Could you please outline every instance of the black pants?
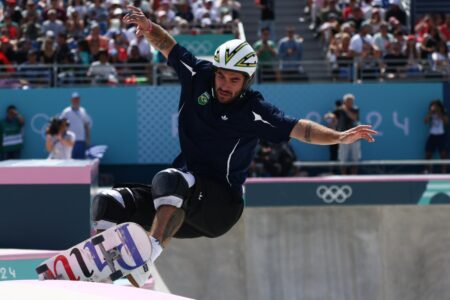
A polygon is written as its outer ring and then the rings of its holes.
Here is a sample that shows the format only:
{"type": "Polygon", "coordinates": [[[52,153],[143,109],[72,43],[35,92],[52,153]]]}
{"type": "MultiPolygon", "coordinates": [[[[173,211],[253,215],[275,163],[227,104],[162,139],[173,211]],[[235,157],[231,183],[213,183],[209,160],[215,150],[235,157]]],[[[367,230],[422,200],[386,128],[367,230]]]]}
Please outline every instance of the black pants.
{"type": "MultiPolygon", "coordinates": [[[[190,190],[189,197],[185,201],[182,208],[186,211],[186,217],[184,223],[173,237],[180,238],[193,238],[203,236],[213,238],[222,235],[231,229],[241,217],[244,206],[243,200],[241,195],[230,188],[229,184],[219,183],[206,178],[197,177],[195,185],[190,190]]],[[[132,215],[129,221],[138,223],[149,231],[156,213],[153,203],[150,186],[138,185],[120,185],[120,187],[128,187],[132,192],[136,200],[137,206],[136,212],[132,215]]]]}

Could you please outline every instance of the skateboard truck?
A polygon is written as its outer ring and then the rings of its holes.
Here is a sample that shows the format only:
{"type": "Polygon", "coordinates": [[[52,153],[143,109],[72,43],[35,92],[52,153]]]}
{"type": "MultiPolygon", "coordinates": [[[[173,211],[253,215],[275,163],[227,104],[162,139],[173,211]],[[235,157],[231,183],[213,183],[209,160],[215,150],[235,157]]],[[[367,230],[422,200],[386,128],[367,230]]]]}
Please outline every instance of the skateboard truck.
{"type": "Polygon", "coordinates": [[[109,276],[112,281],[114,281],[123,277],[123,274],[121,270],[117,270],[114,265],[114,260],[121,256],[119,249],[115,247],[109,250],[106,250],[102,243],[104,242],[104,236],[100,235],[92,239],[93,246],[98,245],[98,246],[104,257],[106,262],[112,273],[109,276]]]}

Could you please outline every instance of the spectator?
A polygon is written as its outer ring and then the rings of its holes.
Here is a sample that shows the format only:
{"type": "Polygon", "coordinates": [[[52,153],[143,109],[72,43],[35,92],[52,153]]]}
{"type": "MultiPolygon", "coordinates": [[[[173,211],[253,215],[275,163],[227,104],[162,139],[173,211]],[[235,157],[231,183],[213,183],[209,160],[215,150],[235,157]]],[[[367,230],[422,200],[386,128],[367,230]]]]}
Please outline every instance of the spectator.
{"type": "Polygon", "coordinates": [[[302,59],[303,51],[303,39],[295,36],[295,31],[293,27],[287,27],[287,36],[283,38],[279,41],[278,48],[278,54],[280,61],[280,66],[281,74],[284,80],[299,80],[303,72],[303,69],[300,63],[302,59]]]}
{"type": "Polygon", "coordinates": [[[26,3],[25,9],[26,10],[22,11],[23,20],[22,18],[22,24],[23,24],[25,19],[30,16],[33,15],[36,17],[36,21],[39,23],[41,20],[41,12],[40,8],[38,11],[37,6],[34,0],[27,0],[26,3]]]}
{"type": "Polygon", "coordinates": [[[407,45],[407,36],[405,36],[401,30],[397,30],[393,32],[394,40],[402,46],[402,49],[405,49],[407,45]]]}
{"type": "Polygon", "coordinates": [[[425,34],[419,47],[421,56],[421,59],[426,60],[431,60],[431,57],[432,53],[436,51],[439,41],[440,43],[440,38],[436,28],[432,27],[430,30],[430,33],[425,34]]]}
{"type": "Polygon", "coordinates": [[[104,49],[99,51],[99,60],[92,63],[87,73],[87,77],[92,77],[93,79],[92,84],[102,84],[106,83],[111,84],[117,84],[117,71],[114,66],[109,63],[109,58],[108,51],[104,49]]]}
{"type": "Polygon", "coordinates": [[[391,45],[394,41],[394,38],[392,34],[388,32],[389,27],[388,23],[384,22],[383,21],[380,25],[380,31],[374,34],[373,41],[374,44],[380,52],[380,54],[383,58],[389,52],[391,45]]]}
{"type": "Polygon", "coordinates": [[[69,124],[70,124],[68,120],[64,118],[52,118],[48,127],[46,130],[46,149],[49,153],[48,159],[71,159],[76,137],[74,133],[68,130],[69,124]]]}
{"type": "MultiPolygon", "coordinates": [[[[351,94],[345,94],[343,97],[343,104],[333,112],[334,116],[337,121],[336,127],[338,131],[345,131],[354,127],[358,125],[359,119],[359,108],[354,105],[355,96],[351,94]]],[[[350,162],[355,162],[361,160],[361,155],[360,142],[356,142],[351,144],[340,144],[339,146],[338,155],[339,161],[343,163],[350,162]]],[[[343,175],[347,174],[347,169],[346,165],[341,167],[341,172],[343,175]]],[[[351,166],[351,174],[357,174],[357,166],[351,166]]]]}
{"type": "Polygon", "coordinates": [[[23,127],[25,123],[24,119],[19,113],[17,109],[14,105],[9,105],[6,111],[6,117],[1,123],[2,140],[3,152],[3,159],[19,159],[21,156],[21,151],[23,147],[23,127]]]}
{"type": "Polygon", "coordinates": [[[361,26],[359,33],[354,35],[351,39],[349,48],[351,52],[351,56],[355,59],[358,65],[359,78],[364,79],[373,79],[378,77],[380,73],[380,69],[382,65],[382,61],[380,59],[381,53],[374,43],[372,37],[369,33],[371,30],[370,24],[366,23],[361,26]]]}
{"type": "Polygon", "coordinates": [[[223,17],[227,15],[231,15],[232,19],[233,20],[237,20],[241,17],[240,16],[241,3],[235,0],[219,0],[218,6],[220,10],[220,16],[223,21],[223,17]]]}
{"type": "Polygon", "coordinates": [[[340,25],[338,20],[338,16],[336,14],[330,13],[332,14],[328,14],[328,19],[318,28],[317,33],[321,33],[324,45],[330,45],[333,38],[340,30],[340,25]]]}
{"type": "Polygon", "coordinates": [[[140,55],[139,48],[135,45],[131,47],[130,55],[127,61],[128,65],[127,66],[128,70],[132,75],[127,77],[124,82],[130,84],[135,84],[139,82],[150,82],[152,73],[151,67],[150,60],[140,55]]]}
{"type": "Polygon", "coordinates": [[[117,32],[112,35],[110,50],[110,51],[112,58],[112,62],[117,63],[123,63],[127,61],[128,57],[127,49],[128,49],[129,44],[125,34],[117,32]]]}
{"type": "MultiPolygon", "coordinates": [[[[356,30],[359,30],[365,20],[364,18],[364,14],[360,7],[358,6],[359,7],[354,7],[351,13],[347,19],[347,21],[352,21],[355,25],[356,30]]],[[[372,33],[372,32],[373,31],[369,32],[372,33]]],[[[369,22],[370,24],[370,21],[369,22]]],[[[371,29],[372,31],[372,28],[371,29]]]]}
{"type": "Polygon", "coordinates": [[[57,35],[57,39],[56,41],[57,43],[55,55],[56,61],[59,64],[72,64],[74,63],[74,59],[71,51],[67,42],[67,35],[62,32],[57,35]]]}
{"type": "Polygon", "coordinates": [[[386,64],[386,68],[385,70],[387,78],[402,77],[405,73],[405,68],[407,64],[407,59],[406,55],[402,51],[401,44],[397,42],[393,42],[389,48],[389,52],[385,55],[384,60],[386,64]]]}
{"type": "Polygon", "coordinates": [[[418,37],[422,39],[423,38],[425,34],[429,34],[430,33],[430,29],[435,26],[432,16],[430,14],[426,14],[423,18],[420,19],[414,27],[414,32],[418,37]]]}
{"type": "Polygon", "coordinates": [[[176,15],[182,18],[190,23],[192,23],[194,19],[194,16],[191,9],[191,6],[190,6],[188,1],[186,0],[179,0],[178,3],[178,9],[176,15]]]}
{"type": "Polygon", "coordinates": [[[407,38],[405,49],[405,56],[407,60],[407,70],[408,76],[415,76],[420,75],[421,72],[423,68],[420,62],[420,56],[419,52],[417,48],[417,43],[416,39],[414,35],[409,35],[407,38]]]}
{"type": "Polygon", "coordinates": [[[289,143],[282,143],[276,144],[265,141],[261,141],[260,144],[259,151],[258,149],[254,160],[255,164],[254,166],[256,169],[254,175],[266,177],[282,177],[293,176],[297,175],[298,171],[297,167],[294,164],[297,159],[296,155],[289,143]]]}
{"type": "Polygon", "coordinates": [[[0,73],[2,73],[6,71],[8,73],[12,73],[14,72],[14,68],[12,64],[12,63],[15,58],[15,54],[11,44],[9,40],[6,36],[2,36],[1,38],[0,36],[0,73]]]}
{"type": "Polygon", "coordinates": [[[258,77],[260,82],[264,78],[266,78],[278,81],[279,79],[279,73],[276,66],[277,58],[277,52],[275,43],[269,39],[270,35],[270,28],[261,28],[261,39],[256,42],[253,47],[257,54],[259,63],[258,77]]]}
{"type": "Polygon", "coordinates": [[[84,0],[69,0],[68,3],[67,12],[67,16],[74,18],[73,17],[73,13],[76,12],[76,15],[79,20],[84,20],[88,12],[88,8],[84,0]]]}
{"type": "Polygon", "coordinates": [[[336,20],[339,22],[343,21],[341,17],[342,13],[337,4],[337,0],[328,0],[330,1],[325,1],[324,5],[320,10],[319,18],[317,18],[316,23],[312,24],[311,23],[310,29],[312,30],[320,26],[318,26],[318,25],[325,22],[330,19],[330,15],[335,16],[336,20]]]}
{"type": "Polygon", "coordinates": [[[109,39],[101,34],[100,27],[99,23],[95,22],[94,21],[91,25],[91,30],[90,34],[85,38],[88,42],[91,49],[91,53],[95,53],[95,50],[93,49],[92,48],[97,47],[100,49],[108,49],[109,45],[109,39]]]}
{"type": "Polygon", "coordinates": [[[360,8],[358,0],[349,0],[349,2],[347,6],[343,9],[342,14],[344,20],[347,21],[351,16],[353,14],[355,10],[360,8]]]}
{"type": "Polygon", "coordinates": [[[45,38],[42,44],[41,48],[40,57],[40,61],[44,64],[52,64],[55,62],[56,56],[56,46],[53,38],[45,38]]]}
{"type": "Polygon", "coordinates": [[[261,12],[259,24],[258,36],[260,33],[262,28],[269,28],[270,32],[270,40],[274,41],[276,40],[275,29],[275,0],[257,0],[256,2],[261,12]]]}
{"type": "Polygon", "coordinates": [[[31,40],[25,38],[21,38],[18,43],[17,48],[18,48],[16,52],[15,59],[16,63],[20,65],[21,64],[25,63],[28,59],[29,52],[32,50],[32,45],[31,40]]]}
{"type": "Polygon", "coordinates": [[[407,15],[405,11],[401,8],[401,0],[389,0],[389,6],[385,14],[385,21],[389,21],[391,17],[395,17],[400,23],[403,27],[407,27],[407,15]]]}
{"type": "Polygon", "coordinates": [[[148,1],[146,0],[133,0],[133,6],[140,8],[146,15],[150,14],[152,11],[153,4],[153,0],[148,1]]]}
{"type": "Polygon", "coordinates": [[[196,23],[198,27],[202,28],[202,32],[207,32],[212,28],[217,26],[220,22],[220,16],[219,12],[215,6],[214,5],[214,1],[210,0],[204,0],[203,2],[203,6],[198,9],[194,12],[194,16],[196,23]]]}
{"type": "Polygon", "coordinates": [[[64,24],[61,20],[57,19],[57,13],[55,10],[51,9],[48,12],[48,19],[43,23],[42,27],[42,31],[45,33],[51,30],[54,34],[56,36],[61,33],[65,32],[65,29],[64,24]]]}
{"type": "Polygon", "coordinates": [[[43,30],[41,25],[39,22],[38,15],[35,13],[27,13],[21,26],[22,38],[29,40],[37,40],[43,30]]]}
{"type": "Polygon", "coordinates": [[[27,61],[20,65],[18,69],[21,78],[26,80],[28,85],[35,87],[48,85],[51,80],[51,75],[48,68],[47,68],[39,61],[38,56],[38,52],[32,48],[28,53],[27,61]]]}
{"type": "MultiPolygon", "coordinates": [[[[136,45],[132,45],[134,46],[131,46],[129,58],[128,58],[127,62],[131,64],[146,64],[150,62],[151,61],[147,58],[141,55],[140,52],[139,47],[136,45]]],[[[136,67],[134,67],[130,67],[130,69],[132,69],[136,67]]],[[[142,70],[141,68],[138,69],[142,70]]]]}
{"type": "MultiPolygon", "coordinates": [[[[441,101],[437,99],[430,102],[427,114],[424,119],[424,124],[430,124],[429,135],[426,142],[425,149],[425,159],[431,159],[435,151],[438,151],[441,159],[446,159],[447,155],[448,143],[445,129],[448,124],[449,119],[446,111],[441,101]]],[[[430,165],[424,169],[426,173],[432,172],[430,165]]],[[[442,165],[441,173],[446,173],[446,165],[442,165]]]]}
{"type": "Polygon", "coordinates": [[[12,22],[15,22],[16,24],[20,24],[22,19],[21,7],[18,5],[17,4],[17,0],[7,0],[2,3],[5,3],[3,10],[4,15],[8,15],[11,16],[12,22]]]}
{"type": "Polygon", "coordinates": [[[406,33],[405,27],[403,27],[401,23],[394,17],[390,17],[388,21],[390,28],[390,32],[393,33],[397,31],[401,31],[403,34],[406,33]]]}
{"type": "Polygon", "coordinates": [[[75,159],[84,159],[86,150],[90,143],[91,121],[90,117],[86,111],[80,104],[80,96],[77,92],[73,92],[71,99],[71,106],[65,108],[62,113],[60,117],[68,120],[70,124],[72,130],[76,138],[71,157],[75,159]]]}
{"type": "Polygon", "coordinates": [[[327,57],[331,64],[332,64],[333,70],[334,79],[341,79],[349,81],[353,80],[353,54],[350,49],[350,42],[351,38],[349,33],[342,33],[338,38],[334,39],[333,43],[330,45],[327,57]]]}
{"type": "Polygon", "coordinates": [[[19,28],[18,24],[12,21],[11,16],[9,15],[5,15],[2,23],[1,24],[1,28],[5,30],[6,30],[8,38],[14,40],[18,39],[19,35],[20,35],[19,28]]]}
{"type": "Polygon", "coordinates": [[[66,21],[66,25],[67,33],[68,37],[74,38],[75,40],[79,40],[85,37],[85,24],[84,20],[80,17],[78,10],[74,10],[69,14],[68,15],[68,20],[66,21]]]}
{"type": "MultiPolygon", "coordinates": [[[[62,24],[63,23],[65,22],[67,17],[65,9],[61,6],[60,0],[49,0],[50,4],[48,8],[43,11],[42,16],[45,21],[46,20],[50,20],[51,18],[50,14],[54,13],[55,15],[55,19],[59,20],[62,24]]],[[[57,34],[57,32],[54,33],[57,34]]]]}
{"type": "Polygon", "coordinates": [[[437,73],[445,76],[450,74],[450,58],[448,50],[448,47],[446,43],[442,41],[440,41],[437,45],[436,49],[433,52],[431,56],[432,62],[432,70],[437,73]]]}
{"type": "Polygon", "coordinates": [[[89,43],[84,39],[77,41],[77,49],[75,50],[74,57],[75,62],[78,64],[86,65],[90,65],[92,61],[91,58],[91,54],[89,46],[89,43]]]}
{"type": "Polygon", "coordinates": [[[152,58],[151,47],[148,41],[141,35],[139,36],[137,36],[133,39],[130,42],[128,50],[129,52],[131,51],[131,47],[135,45],[138,46],[140,54],[144,57],[150,59],[152,58]]]}
{"type": "Polygon", "coordinates": [[[450,42],[450,15],[448,15],[442,24],[440,24],[438,28],[444,40],[448,43],[450,42]]]}
{"type": "Polygon", "coordinates": [[[355,34],[351,39],[349,47],[352,55],[352,57],[359,58],[360,58],[363,52],[364,48],[364,46],[372,48],[374,44],[372,36],[370,35],[371,29],[371,25],[367,23],[362,25],[359,31],[359,33],[355,34]]]}
{"type": "Polygon", "coordinates": [[[386,22],[382,21],[381,15],[379,9],[374,9],[372,12],[371,17],[365,22],[368,22],[369,23],[371,27],[372,33],[376,33],[375,34],[380,31],[380,28],[384,23],[387,27],[387,31],[389,28],[389,24],[386,22]]]}
{"type": "MultiPolygon", "coordinates": [[[[171,7],[171,1],[169,0],[161,0],[160,3],[160,5],[156,12],[157,16],[160,12],[164,12],[166,17],[167,23],[170,24],[173,22],[176,15],[174,11],[171,7]]],[[[211,0],[206,0],[206,2],[212,2],[211,0]]],[[[210,6],[212,7],[212,3],[211,4],[210,6]]]]}
{"type": "Polygon", "coordinates": [[[376,11],[382,19],[380,20],[384,20],[384,16],[385,12],[381,0],[365,0],[365,1],[361,7],[364,13],[365,19],[369,20],[376,11]]]}
{"type": "Polygon", "coordinates": [[[99,34],[101,28],[106,29],[106,27],[108,16],[108,12],[104,5],[102,0],[94,0],[89,4],[88,9],[88,20],[90,20],[92,25],[93,24],[97,24],[99,28],[99,34]]]}
{"type": "MultiPolygon", "coordinates": [[[[332,129],[337,130],[337,120],[336,116],[333,112],[329,112],[324,115],[324,120],[327,126],[327,127],[332,129]]],[[[338,159],[338,152],[339,144],[329,145],[329,157],[330,161],[337,161],[338,159]]],[[[334,111],[339,110],[342,105],[342,100],[338,98],[335,102],[335,106],[333,110],[334,111]]]]}

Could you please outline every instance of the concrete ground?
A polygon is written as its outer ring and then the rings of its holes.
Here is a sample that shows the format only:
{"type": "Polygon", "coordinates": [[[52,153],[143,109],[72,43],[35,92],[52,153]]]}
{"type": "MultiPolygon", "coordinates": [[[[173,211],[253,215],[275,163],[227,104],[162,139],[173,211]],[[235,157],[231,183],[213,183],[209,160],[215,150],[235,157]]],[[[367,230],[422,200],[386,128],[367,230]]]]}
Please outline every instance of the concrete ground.
{"type": "Polygon", "coordinates": [[[156,264],[163,279],[172,293],[196,299],[233,300],[293,299],[362,300],[415,300],[450,299],[450,206],[385,206],[307,207],[246,208],[242,219],[228,234],[216,239],[173,240],[156,264]]]}

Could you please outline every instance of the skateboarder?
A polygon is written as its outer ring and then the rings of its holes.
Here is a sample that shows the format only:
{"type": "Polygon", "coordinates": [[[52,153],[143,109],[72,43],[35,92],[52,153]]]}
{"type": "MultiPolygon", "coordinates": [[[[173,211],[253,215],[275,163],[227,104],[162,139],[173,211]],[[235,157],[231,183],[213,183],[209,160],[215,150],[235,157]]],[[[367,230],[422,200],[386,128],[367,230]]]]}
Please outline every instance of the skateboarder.
{"type": "Polygon", "coordinates": [[[148,20],[140,9],[130,6],[128,14],[124,18],[125,23],[137,25],[137,34],[142,35],[167,58],[169,65],[175,69],[181,84],[181,94],[179,104],[179,135],[181,154],[173,161],[173,168],[162,170],[154,176],[149,186],[141,185],[118,186],[96,196],[92,206],[93,219],[98,222],[98,228],[128,221],[136,222],[147,228],[152,246],[151,263],[155,261],[172,238],[217,237],[227,232],[239,219],[243,211],[243,184],[259,138],[273,142],[284,142],[292,138],[308,143],[327,145],[339,143],[349,144],[361,139],[373,142],[376,132],[366,125],[361,125],[344,132],[338,132],[308,120],[299,120],[288,116],[266,101],[260,93],[250,88],[257,66],[257,55],[248,43],[242,40],[231,40],[218,47],[214,54],[213,63],[198,59],[176,42],[172,36],[160,26],[148,20]]]}

